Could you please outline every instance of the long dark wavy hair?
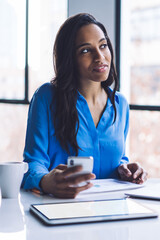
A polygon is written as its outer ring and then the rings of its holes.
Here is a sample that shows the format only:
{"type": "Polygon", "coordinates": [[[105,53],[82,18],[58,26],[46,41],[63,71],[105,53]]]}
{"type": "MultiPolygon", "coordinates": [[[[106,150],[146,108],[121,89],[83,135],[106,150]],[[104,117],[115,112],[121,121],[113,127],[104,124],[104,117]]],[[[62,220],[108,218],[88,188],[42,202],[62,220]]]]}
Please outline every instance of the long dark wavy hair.
{"type": "Polygon", "coordinates": [[[70,153],[70,147],[75,153],[75,155],[78,155],[78,151],[80,148],[78,145],[76,137],[79,127],[79,122],[78,115],[76,107],[77,99],[77,84],[78,79],[76,67],[76,52],[75,41],[78,30],[83,26],[91,24],[95,24],[100,27],[104,34],[106,38],[111,55],[111,66],[108,78],[100,84],[108,94],[108,87],[114,83],[114,86],[111,97],[111,101],[113,105],[115,114],[114,117],[115,122],[116,116],[115,95],[118,85],[118,81],[114,63],[113,48],[104,26],[99,22],[91,15],[86,13],[81,13],[68,18],[60,28],[57,34],[53,50],[53,62],[55,73],[55,78],[51,82],[55,87],[55,101],[56,103],[54,119],[55,135],[63,149],[70,153]]]}

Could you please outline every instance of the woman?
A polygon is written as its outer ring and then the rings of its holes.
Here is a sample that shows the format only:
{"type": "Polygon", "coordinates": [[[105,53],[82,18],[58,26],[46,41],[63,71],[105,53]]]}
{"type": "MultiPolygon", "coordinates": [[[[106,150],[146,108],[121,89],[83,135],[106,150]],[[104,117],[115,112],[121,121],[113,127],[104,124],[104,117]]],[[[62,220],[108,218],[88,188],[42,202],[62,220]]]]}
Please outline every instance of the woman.
{"type": "Polygon", "coordinates": [[[93,185],[89,182],[85,185],[80,187],[75,184],[88,180],[96,178],[118,178],[137,183],[143,183],[146,179],[146,172],[136,163],[128,163],[128,159],[125,155],[125,143],[128,130],[129,112],[129,108],[125,99],[120,93],[116,92],[118,84],[117,76],[114,65],[112,44],[103,25],[97,21],[94,17],[88,14],[79,14],[67,19],[61,27],[57,35],[55,42],[53,55],[54,59],[55,78],[50,83],[46,83],[37,90],[32,99],[29,110],[25,149],[24,150],[24,161],[29,162],[29,171],[24,175],[23,186],[26,190],[36,188],[41,190],[46,193],[50,193],[57,197],[66,198],[74,198],[79,192],[89,188],[93,185]],[[86,174],[75,176],[71,175],[81,170],[80,166],[67,168],[67,158],[69,155],[76,156],[93,156],[94,160],[93,174],[86,174]],[[114,86],[113,90],[109,87],[113,84],[114,86]]]}

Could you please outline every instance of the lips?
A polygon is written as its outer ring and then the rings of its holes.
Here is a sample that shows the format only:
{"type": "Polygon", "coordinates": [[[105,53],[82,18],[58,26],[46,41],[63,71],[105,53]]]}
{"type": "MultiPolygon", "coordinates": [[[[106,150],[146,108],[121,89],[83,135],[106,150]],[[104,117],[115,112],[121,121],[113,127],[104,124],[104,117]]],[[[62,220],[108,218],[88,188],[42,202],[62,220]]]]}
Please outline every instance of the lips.
{"type": "Polygon", "coordinates": [[[106,64],[100,64],[102,65],[98,65],[93,68],[93,71],[100,72],[100,73],[106,71],[106,70],[108,67],[108,65],[106,64]]]}

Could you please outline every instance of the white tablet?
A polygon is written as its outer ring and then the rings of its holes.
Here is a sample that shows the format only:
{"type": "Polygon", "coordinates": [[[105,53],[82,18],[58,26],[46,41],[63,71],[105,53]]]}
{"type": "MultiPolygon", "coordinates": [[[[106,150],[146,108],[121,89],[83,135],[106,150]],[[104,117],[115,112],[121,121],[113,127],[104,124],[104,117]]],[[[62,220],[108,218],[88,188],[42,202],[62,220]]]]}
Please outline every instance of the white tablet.
{"type": "Polygon", "coordinates": [[[128,219],[147,218],[151,218],[156,217],[159,215],[150,209],[145,207],[142,205],[131,199],[126,198],[124,199],[94,201],[76,202],[59,203],[35,204],[31,205],[30,210],[32,212],[38,217],[45,223],[49,225],[75,224],[76,223],[97,222],[101,221],[124,220],[128,219]]]}

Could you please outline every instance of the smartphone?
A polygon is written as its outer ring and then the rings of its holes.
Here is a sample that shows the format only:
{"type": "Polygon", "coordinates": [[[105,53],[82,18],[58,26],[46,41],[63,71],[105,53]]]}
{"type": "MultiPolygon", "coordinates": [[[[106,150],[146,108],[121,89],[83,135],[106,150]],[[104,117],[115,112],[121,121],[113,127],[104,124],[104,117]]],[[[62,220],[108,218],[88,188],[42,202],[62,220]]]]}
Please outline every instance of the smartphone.
{"type": "Polygon", "coordinates": [[[81,165],[82,167],[82,171],[81,171],[77,173],[76,174],[76,175],[83,174],[92,173],[93,167],[93,157],[91,156],[87,157],[79,156],[69,156],[67,161],[67,165],[68,167],[72,167],[77,165],[81,165]]]}

